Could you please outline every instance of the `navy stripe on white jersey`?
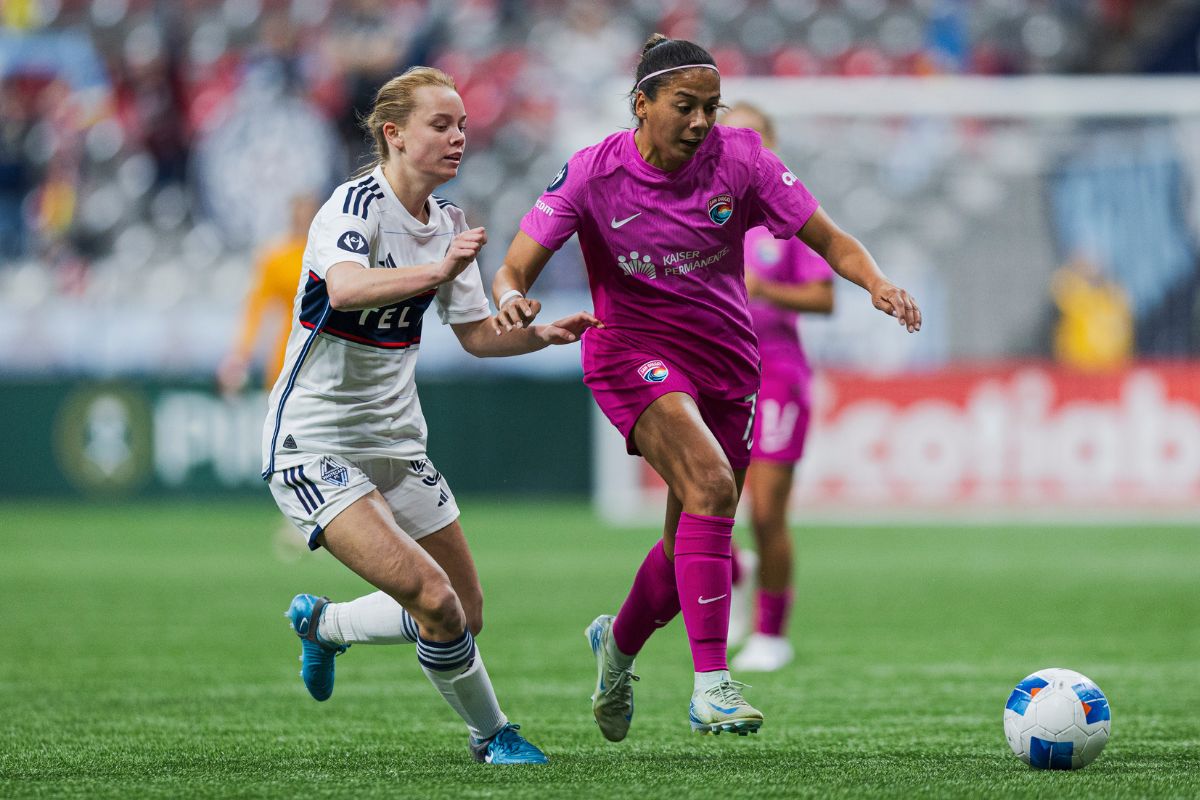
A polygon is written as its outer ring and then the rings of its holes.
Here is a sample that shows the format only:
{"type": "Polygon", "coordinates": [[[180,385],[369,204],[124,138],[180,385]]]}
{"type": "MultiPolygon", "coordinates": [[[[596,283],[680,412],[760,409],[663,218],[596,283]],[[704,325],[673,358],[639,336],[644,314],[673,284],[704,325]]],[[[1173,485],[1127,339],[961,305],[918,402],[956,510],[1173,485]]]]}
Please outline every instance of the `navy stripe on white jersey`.
{"type": "Polygon", "coordinates": [[[431,195],[431,198],[435,201],[439,208],[446,208],[447,206],[459,208],[455,203],[445,198],[435,195],[431,195]]]}
{"type": "Polygon", "coordinates": [[[379,185],[373,176],[369,176],[357,184],[353,184],[347,188],[342,210],[345,213],[367,218],[367,209],[372,199],[383,199],[384,197],[379,185]]]}
{"type": "Polygon", "coordinates": [[[388,350],[404,349],[420,343],[424,315],[437,293],[432,289],[395,304],[378,308],[349,311],[330,310],[327,286],[315,273],[310,271],[301,302],[299,321],[302,326],[344,340],[388,350]]]}
{"type": "Polygon", "coordinates": [[[275,423],[270,445],[270,454],[267,466],[262,473],[262,479],[267,480],[274,471],[275,457],[274,453],[282,423],[284,407],[289,396],[295,387],[296,380],[305,359],[317,338],[321,327],[333,308],[327,304],[321,316],[311,330],[291,371],[285,388],[280,397],[276,415],[275,423]]]}

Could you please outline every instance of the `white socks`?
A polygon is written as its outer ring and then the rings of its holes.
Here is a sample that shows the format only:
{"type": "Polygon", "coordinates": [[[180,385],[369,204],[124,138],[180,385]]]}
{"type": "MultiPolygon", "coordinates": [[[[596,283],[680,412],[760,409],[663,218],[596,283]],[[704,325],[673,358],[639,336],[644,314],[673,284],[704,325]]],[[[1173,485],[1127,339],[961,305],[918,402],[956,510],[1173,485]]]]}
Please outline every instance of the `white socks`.
{"type": "Polygon", "coordinates": [[[323,640],[339,645],[416,643],[418,626],[405,609],[390,596],[380,590],[352,601],[328,604],[323,611],[318,628],[320,636],[323,640]]]}
{"type": "Polygon", "coordinates": [[[708,672],[696,672],[694,682],[694,692],[702,692],[720,683],[730,680],[730,674],[728,670],[717,670],[708,672]]]}
{"type": "Polygon", "coordinates": [[[627,655],[621,652],[615,642],[615,638],[610,633],[605,644],[607,654],[621,669],[632,669],[636,657],[627,655]]]}
{"type": "MultiPolygon", "coordinates": [[[[498,704],[489,676],[471,636],[465,632],[459,641],[442,643],[422,641],[418,644],[418,655],[422,669],[430,681],[451,707],[465,722],[472,738],[479,741],[493,737],[508,721],[498,704]],[[430,666],[439,662],[456,665],[447,670],[434,669],[430,666]]],[[[317,627],[321,639],[337,645],[418,643],[418,625],[401,605],[384,592],[379,591],[347,602],[327,604],[317,627]]]]}
{"type": "Polygon", "coordinates": [[[464,668],[446,671],[438,671],[422,666],[423,670],[431,682],[451,707],[465,722],[473,740],[478,742],[491,738],[509,721],[501,710],[481,655],[476,648],[472,662],[464,668]]]}

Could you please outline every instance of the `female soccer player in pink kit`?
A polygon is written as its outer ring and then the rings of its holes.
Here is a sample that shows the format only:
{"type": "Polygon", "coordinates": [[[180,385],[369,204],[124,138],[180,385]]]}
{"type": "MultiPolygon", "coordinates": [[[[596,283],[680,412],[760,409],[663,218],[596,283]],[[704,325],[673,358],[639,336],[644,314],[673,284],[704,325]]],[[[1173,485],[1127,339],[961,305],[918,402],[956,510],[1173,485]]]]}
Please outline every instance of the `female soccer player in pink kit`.
{"type": "MultiPolygon", "coordinates": [[[[734,554],[735,570],[740,560],[743,576],[756,578],[754,632],[732,662],[738,671],[775,671],[790,662],[794,654],[785,632],[792,601],[792,545],[787,528],[787,510],[795,469],[803,453],[810,412],[809,388],[811,373],[797,329],[797,312],[831,314],[834,305],[833,270],[810,248],[797,238],[779,242],[764,226],[747,231],[745,242],[746,278],[752,319],[759,342],[761,374],[749,468],[745,485],[751,508],[751,521],[758,557],[750,560],[744,550],[734,554]]],[[[749,104],[736,104],[722,119],[723,126],[752,129],[761,135],[765,147],[774,148],[774,127],[769,117],[749,104]]]]}
{"type": "Polygon", "coordinates": [[[644,46],[631,95],[638,128],[619,132],[573,155],[525,217],[492,286],[497,306],[496,333],[531,322],[541,305],[525,296],[554,251],[575,233],[579,236],[600,327],[589,329],[582,338],[583,378],[601,409],[626,438],[629,453],[643,455],[669,486],[664,537],[649,552],[617,617],[599,616],[586,631],[599,669],[592,710],[606,739],[623,740],[632,718],[633,660],[651,634],[682,610],[693,656],[695,679],[688,719],[695,731],[748,733],[759,729],[764,717],[742,697],[743,684],[731,680],[726,661],[733,518],[749,457],[760,362],[743,279],[743,241],[747,230],[762,225],[781,240],[798,235],[841,274],[869,291],[874,305],[914,332],[920,325],[920,312],[911,297],[886,279],[862,245],[836,227],[793,173],[765,148],[755,132],[714,125],[720,102],[720,77],[712,56],[696,44],[655,35],[644,46]]]}

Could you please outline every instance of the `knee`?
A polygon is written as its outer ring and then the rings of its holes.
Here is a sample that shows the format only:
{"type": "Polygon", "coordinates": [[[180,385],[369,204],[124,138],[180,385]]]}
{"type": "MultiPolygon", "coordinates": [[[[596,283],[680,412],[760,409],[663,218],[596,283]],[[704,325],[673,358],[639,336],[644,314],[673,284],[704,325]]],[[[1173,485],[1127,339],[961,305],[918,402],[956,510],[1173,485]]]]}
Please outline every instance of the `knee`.
{"type": "Polygon", "coordinates": [[[467,626],[467,620],[460,602],[448,581],[426,586],[421,595],[421,609],[431,625],[447,634],[461,632],[467,626]]]}
{"type": "Polygon", "coordinates": [[[682,498],[685,511],[712,516],[732,517],[736,511],[738,499],[737,486],[731,469],[725,465],[704,470],[696,475],[682,493],[682,498]]]}
{"type": "Polygon", "coordinates": [[[764,508],[755,506],[751,514],[751,524],[756,537],[761,541],[772,541],[782,535],[786,535],[785,519],[786,513],[783,509],[764,508]]]}

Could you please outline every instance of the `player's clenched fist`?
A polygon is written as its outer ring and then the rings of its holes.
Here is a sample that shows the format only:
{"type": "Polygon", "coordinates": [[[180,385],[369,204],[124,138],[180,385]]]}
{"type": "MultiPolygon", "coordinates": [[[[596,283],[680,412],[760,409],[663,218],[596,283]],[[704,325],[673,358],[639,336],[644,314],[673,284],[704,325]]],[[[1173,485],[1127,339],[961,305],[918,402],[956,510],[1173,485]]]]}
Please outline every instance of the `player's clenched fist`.
{"type": "Polygon", "coordinates": [[[487,241],[485,228],[479,227],[457,234],[452,241],[443,260],[442,266],[445,274],[445,280],[452,280],[465,270],[477,257],[480,250],[487,241]]]}

